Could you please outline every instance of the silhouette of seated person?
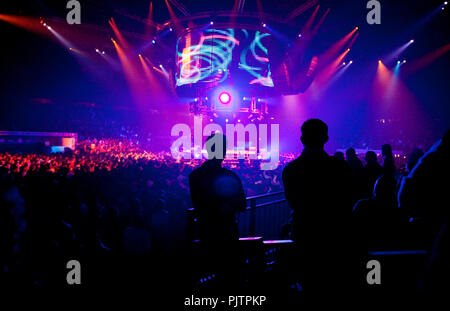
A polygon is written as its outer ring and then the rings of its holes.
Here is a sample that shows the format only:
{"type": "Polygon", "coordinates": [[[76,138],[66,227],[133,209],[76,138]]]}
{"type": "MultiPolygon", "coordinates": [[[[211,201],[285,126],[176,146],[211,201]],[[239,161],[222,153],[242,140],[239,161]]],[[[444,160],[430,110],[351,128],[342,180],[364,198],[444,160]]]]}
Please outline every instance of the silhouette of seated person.
{"type": "Polygon", "coordinates": [[[346,231],[351,218],[352,204],[352,191],[351,170],[346,162],[330,155],[324,151],[324,146],[328,139],[328,126],[322,121],[318,119],[309,119],[301,127],[302,134],[301,138],[304,148],[300,156],[291,162],[284,168],[282,176],[286,197],[293,211],[292,215],[293,229],[292,236],[296,243],[297,255],[297,271],[301,284],[305,290],[318,290],[328,286],[334,287],[336,283],[333,276],[339,277],[340,273],[349,273],[346,269],[348,250],[348,240],[346,231]],[[332,260],[333,264],[328,263],[332,260]]]}
{"type": "Polygon", "coordinates": [[[411,152],[411,153],[408,158],[408,160],[405,166],[405,170],[401,172],[401,173],[398,177],[398,182],[397,180],[398,188],[399,188],[405,179],[407,179],[409,174],[410,174],[420,159],[424,154],[424,153],[421,149],[417,148],[411,152]]]}
{"type": "Polygon", "coordinates": [[[412,171],[420,159],[424,154],[424,153],[421,149],[417,148],[413,150],[409,156],[408,161],[406,164],[406,172],[409,173],[412,171]]]}
{"type": "Polygon", "coordinates": [[[346,151],[346,161],[349,165],[351,169],[352,173],[353,183],[355,186],[355,190],[357,198],[355,199],[360,199],[366,196],[365,190],[366,178],[363,164],[357,155],[355,149],[349,147],[346,151]]]}
{"type": "Polygon", "coordinates": [[[190,174],[189,179],[190,190],[195,216],[198,220],[200,244],[205,248],[224,248],[224,244],[228,246],[239,239],[238,227],[236,221],[236,213],[246,209],[246,199],[242,184],[238,176],[230,170],[222,167],[222,163],[225,157],[227,144],[226,137],[222,134],[216,133],[207,138],[206,147],[208,154],[208,160],[190,174]]]}
{"type": "Polygon", "coordinates": [[[357,157],[356,152],[354,148],[348,148],[346,151],[346,160],[352,170],[362,170],[363,166],[363,165],[360,159],[357,157]]]}
{"type": "Polygon", "coordinates": [[[398,233],[402,231],[401,227],[407,224],[407,218],[403,216],[397,207],[396,188],[396,181],[394,177],[390,175],[383,175],[376,180],[373,192],[373,197],[368,199],[363,199],[357,202],[353,209],[353,214],[356,225],[356,234],[360,239],[361,245],[369,249],[380,248],[384,249],[394,246],[398,246],[400,237],[398,233]]]}
{"type": "Polygon", "coordinates": [[[442,139],[435,143],[419,160],[407,177],[402,180],[398,196],[400,209],[404,210],[410,216],[414,217],[421,226],[418,237],[421,237],[424,244],[428,252],[428,261],[424,278],[418,289],[432,293],[448,293],[450,288],[448,280],[450,276],[450,241],[449,226],[450,212],[448,194],[448,182],[450,150],[450,130],[448,130],[442,139]]]}
{"type": "Polygon", "coordinates": [[[425,230],[422,234],[426,243],[432,241],[441,228],[443,220],[448,218],[450,211],[448,201],[448,181],[450,144],[450,131],[447,131],[443,138],[434,144],[419,160],[407,177],[403,179],[398,193],[399,207],[404,210],[411,217],[423,225],[425,230]]]}
{"type": "Polygon", "coordinates": [[[366,162],[366,166],[365,164],[364,169],[367,180],[366,195],[367,193],[369,198],[372,195],[375,184],[378,178],[382,175],[383,171],[382,167],[381,166],[377,161],[377,157],[376,153],[372,151],[368,151],[365,155],[364,159],[366,162]]]}
{"type": "Polygon", "coordinates": [[[383,173],[389,175],[395,175],[396,170],[395,163],[393,155],[392,147],[388,144],[383,144],[381,148],[383,160],[383,173]]]}

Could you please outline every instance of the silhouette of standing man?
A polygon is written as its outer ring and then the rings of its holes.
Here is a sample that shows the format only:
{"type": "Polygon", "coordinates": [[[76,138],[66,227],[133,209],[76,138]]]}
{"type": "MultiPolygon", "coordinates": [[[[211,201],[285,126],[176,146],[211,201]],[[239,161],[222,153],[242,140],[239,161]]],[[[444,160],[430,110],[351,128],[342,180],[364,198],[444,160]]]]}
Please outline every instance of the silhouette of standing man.
{"type": "Polygon", "coordinates": [[[206,148],[208,152],[208,160],[192,172],[189,177],[190,191],[195,215],[198,220],[202,265],[202,269],[215,273],[222,284],[230,284],[237,273],[236,269],[238,265],[238,244],[239,234],[236,219],[236,213],[246,209],[246,199],[240,178],[233,172],[221,166],[226,153],[227,140],[223,134],[215,133],[206,140],[206,148]]]}
{"type": "Polygon", "coordinates": [[[322,121],[318,119],[309,119],[301,127],[302,134],[301,140],[305,148],[299,157],[291,162],[284,169],[282,174],[285,191],[285,195],[293,211],[293,235],[297,248],[297,264],[300,281],[305,291],[323,289],[329,286],[334,287],[340,287],[343,282],[341,272],[346,271],[344,266],[348,240],[345,232],[351,217],[352,207],[352,192],[351,169],[345,161],[328,155],[324,150],[324,145],[328,140],[328,126],[322,121]]]}

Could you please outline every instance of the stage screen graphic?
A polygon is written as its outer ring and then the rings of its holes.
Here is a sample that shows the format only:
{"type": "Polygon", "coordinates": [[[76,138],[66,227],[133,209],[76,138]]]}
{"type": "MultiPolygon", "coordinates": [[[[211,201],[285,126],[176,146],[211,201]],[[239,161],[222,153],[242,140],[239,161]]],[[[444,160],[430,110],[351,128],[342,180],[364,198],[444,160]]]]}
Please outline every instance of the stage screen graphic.
{"type": "Polygon", "coordinates": [[[176,83],[177,87],[184,85],[215,83],[219,84],[228,80],[235,84],[251,86],[256,85],[267,87],[274,87],[271,75],[268,46],[270,45],[270,34],[254,30],[238,29],[213,29],[209,28],[188,33],[178,39],[177,46],[177,62],[176,83]]]}

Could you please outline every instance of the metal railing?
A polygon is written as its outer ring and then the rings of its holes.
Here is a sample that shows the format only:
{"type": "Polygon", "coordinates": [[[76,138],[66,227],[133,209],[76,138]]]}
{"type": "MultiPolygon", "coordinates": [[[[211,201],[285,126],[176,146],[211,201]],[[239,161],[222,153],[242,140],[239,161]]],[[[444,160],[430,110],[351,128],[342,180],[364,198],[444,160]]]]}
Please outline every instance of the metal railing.
{"type": "MultiPolygon", "coordinates": [[[[240,212],[237,216],[240,237],[252,237],[259,236],[266,240],[283,239],[282,232],[283,226],[289,222],[291,210],[284,196],[284,192],[281,191],[254,196],[247,197],[247,207],[246,211],[240,212]]],[[[193,209],[189,209],[187,212],[188,221],[187,219],[187,228],[188,240],[196,240],[198,237],[197,224],[197,220],[194,216],[193,209]]]]}
{"type": "Polygon", "coordinates": [[[241,237],[250,236],[261,236],[266,240],[283,238],[282,235],[282,227],[289,222],[290,213],[291,213],[288,203],[284,196],[284,192],[280,191],[256,196],[247,197],[247,210],[238,214],[239,232],[241,237]]]}

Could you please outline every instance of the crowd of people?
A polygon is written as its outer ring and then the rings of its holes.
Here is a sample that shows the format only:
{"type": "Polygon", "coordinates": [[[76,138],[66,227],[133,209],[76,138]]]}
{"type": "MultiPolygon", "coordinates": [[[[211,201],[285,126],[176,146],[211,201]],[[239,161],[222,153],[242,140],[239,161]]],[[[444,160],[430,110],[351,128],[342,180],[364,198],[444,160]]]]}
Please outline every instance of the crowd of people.
{"type": "MultiPolygon", "coordinates": [[[[50,286],[61,282],[60,274],[66,270],[51,268],[59,258],[81,254],[125,254],[171,258],[184,252],[189,244],[186,235],[187,228],[186,211],[193,208],[191,199],[192,189],[189,180],[190,174],[206,160],[202,159],[174,159],[169,152],[151,152],[133,139],[122,138],[88,139],[80,141],[76,150],[63,154],[0,154],[1,247],[3,255],[0,260],[2,281],[9,284],[26,284],[32,286],[50,286]]],[[[241,182],[246,196],[284,191],[293,209],[293,220],[304,225],[290,236],[296,240],[299,235],[307,234],[305,227],[318,234],[317,230],[312,228],[317,211],[304,214],[303,220],[298,221],[301,212],[294,207],[304,203],[313,205],[313,201],[325,195],[327,201],[319,206],[335,206],[336,198],[351,189],[346,205],[350,214],[358,220],[357,228],[372,246],[392,240],[393,227],[381,234],[376,228],[388,218],[391,226],[399,226],[415,217],[419,219],[426,214],[420,208],[409,208],[415,212],[399,213],[398,190],[409,183],[414,170],[422,161],[423,151],[419,149],[412,151],[405,167],[398,167],[389,144],[383,145],[381,159],[373,151],[359,156],[352,147],[344,153],[338,152],[329,159],[343,164],[340,169],[323,162],[314,162],[316,157],[325,157],[324,151],[318,152],[308,147],[308,141],[301,156],[313,159],[313,166],[290,174],[295,177],[287,177],[286,168],[299,154],[280,154],[280,163],[275,170],[260,170],[259,160],[226,159],[222,166],[233,171],[241,182]],[[302,188],[310,189],[309,194],[299,198],[302,188]],[[289,186],[289,180],[295,180],[294,187],[289,186]],[[336,173],[333,178],[327,177],[331,171],[336,173]],[[331,188],[333,192],[323,193],[331,188]]],[[[336,228],[335,221],[343,220],[340,226],[345,226],[345,222],[338,210],[328,209],[319,210],[323,227],[336,228]]],[[[309,244],[306,248],[317,250],[309,244]]],[[[436,235],[433,230],[430,240],[436,235]]],[[[321,233],[330,233],[328,229],[321,233]]]]}
{"type": "MultiPolygon", "coordinates": [[[[201,159],[175,160],[169,152],[153,152],[145,150],[141,144],[128,139],[87,139],[79,142],[78,147],[74,152],[51,154],[0,154],[0,176],[2,205],[8,208],[1,210],[9,217],[1,219],[9,226],[1,226],[6,230],[3,234],[5,253],[11,255],[3,258],[2,265],[8,267],[11,276],[15,262],[21,267],[19,258],[26,258],[22,251],[29,251],[31,245],[35,251],[54,247],[53,252],[57,252],[59,247],[76,247],[70,251],[76,253],[78,249],[90,248],[129,253],[168,253],[183,248],[186,234],[186,210],[192,207],[190,198],[188,177],[194,168],[201,164],[201,159]]],[[[275,171],[260,171],[258,163],[251,163],[247,160],[229,160],[226,165],[237,172],[244,183],[247,195],[253,195],[282,190],[281,181],[277,178],[281,173],[281,166],[275,171]]],[[[288,157],[281,157],[281,161],[287,161],[288,157]]]]}

